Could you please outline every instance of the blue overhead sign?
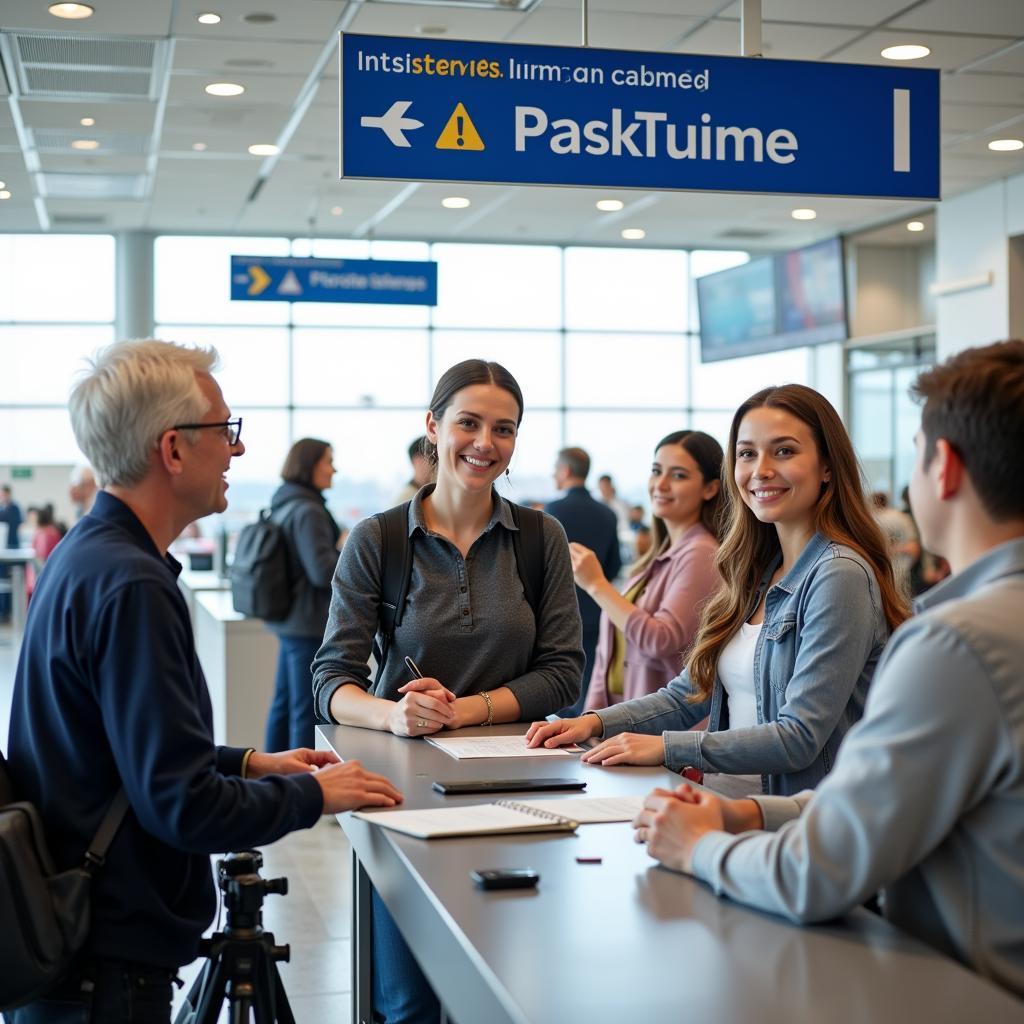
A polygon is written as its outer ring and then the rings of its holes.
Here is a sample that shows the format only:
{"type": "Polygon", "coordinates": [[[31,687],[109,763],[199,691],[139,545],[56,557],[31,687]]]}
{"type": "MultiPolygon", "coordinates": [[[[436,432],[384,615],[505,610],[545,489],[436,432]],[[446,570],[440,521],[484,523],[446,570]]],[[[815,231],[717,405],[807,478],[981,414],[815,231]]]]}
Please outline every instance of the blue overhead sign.
{"type": "Polygon", "coordinates": [[[246,256],[231,255],[231,300],[341,302],[430,305],[437,304],[437,263],[430,262],[246,256]]]}
{"type": "Polygon", "coordinates": [[[939,74],[937,70],[475,42],[461,42],[343,34],[341,49],[341,177],[423,180],[931,199],[939,199],[939,74]]]}

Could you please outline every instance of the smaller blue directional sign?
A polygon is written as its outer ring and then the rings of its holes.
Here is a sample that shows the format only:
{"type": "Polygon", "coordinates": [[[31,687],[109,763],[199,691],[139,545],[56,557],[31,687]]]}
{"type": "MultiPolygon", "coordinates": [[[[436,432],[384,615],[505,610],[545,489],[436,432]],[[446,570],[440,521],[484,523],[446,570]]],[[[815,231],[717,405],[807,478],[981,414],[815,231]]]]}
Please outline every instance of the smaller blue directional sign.
{"type": "Polygon", "coordinates": [[[429,305],[437,305],[437,262],[275,257],[231,255],[231,299],[252,301],[329,302],[429,305]]]}
{"type": "Polygon", "coordinates": [[[341,45],[341,177],[609,187],[649,189],[939,199],[939,74],[938,70],[815,62],[345,34],[341,45]]]}

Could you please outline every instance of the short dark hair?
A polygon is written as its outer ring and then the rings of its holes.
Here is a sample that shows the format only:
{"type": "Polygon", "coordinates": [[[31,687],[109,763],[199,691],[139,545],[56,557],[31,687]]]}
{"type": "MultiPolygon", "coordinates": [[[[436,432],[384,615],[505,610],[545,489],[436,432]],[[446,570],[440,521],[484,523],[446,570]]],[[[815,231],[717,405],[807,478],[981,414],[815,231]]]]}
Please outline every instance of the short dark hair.
{"type": "Polygon", "coordinates": [[[946,440],[959,456],[986,511],[997,522],[1024,516],[1024,477],[1007,469],[1019,463],[1024,444],[1024,340],[1016,339],[965,350],[920,375],[911,388],[911,394],[923,402],[921,429],[925,440],[924,466],[931,464],[939,438],[946,440]]]}
{"type": "Polygon", "coordinates": [[[558,463],[565,465],[572,477],[581,479],[585,481],[589,473],[591,461],[586,451],[578,447],[562,448],[558,453],[557,458],[558,463]]]}
{"type": "Polygon", "coordinates": [[[9,495],[12,494],[12,489],[9,484],[3,483],[5,484],[0,484],[0,491],[9,495]]]}
{"type": "MultiPolygon", "coordinates": [[[[510,393],[516,401],[518,408],[517,426],[521,423],[524,411],[524,403],[521,390],[514,376],[503,366],[496,362],[477,359],[468,359],[452,366],[439,379],[430,402],[429,409],[436,419],[440,420],[458,392],[469,386],[492,384],[510,393]]],[[[424,452],[432,465],[437,463],[437,446],[426,440],[424,447],[424,452]]]]}
{"type": "Polygon", "coordinates": [[[603,482],[612,483],[612,478],[610,474],[602,474],[598,479],[599,482],[603,482]]]}
{"type": "Polygon", "coordinates": [[[319,439],[309,438],[302,438],[294,443],[288,453],[281,471],[281,477],[286,482],[313,487],[313,470],[324,454],[332,446],[327,442],[319,439]]]}
{"type": "Polygon", "coordinates": [[[421,435],[411,442],[408,447],[408,455],[410,462],[418,455],[424,457],[428,440],[425,435],[421,435]]]}

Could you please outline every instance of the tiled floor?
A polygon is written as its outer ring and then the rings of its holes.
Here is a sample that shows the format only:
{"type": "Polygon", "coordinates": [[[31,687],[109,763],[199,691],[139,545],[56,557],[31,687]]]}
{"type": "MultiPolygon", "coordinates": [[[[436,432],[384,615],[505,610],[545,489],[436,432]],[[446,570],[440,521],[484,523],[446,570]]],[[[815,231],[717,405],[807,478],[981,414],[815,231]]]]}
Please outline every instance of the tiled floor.
{"type": "MultiPolygon", "coordinates": [[[[288,895],[267,895],[264,906],[264,927],[273,933],[277,942],[291,946],[291,961],[278,966],[297,1024],[345,1024],[350,1018],[351,997],[350,944],[349,939],[350,873],[349,848],[343,833],[333,821],[322,819],[316,827],[291,835],[263,849],[264,863],[262,874],[267,878],[286,876],[290,882],[288,895]]],[[[6,752],[9,713],[16,656],[9,632],[0,626],[0,747],[6,752]]],[[[188,989],[205,961],[198,961],[180,971],[188,989]]],[[[221,1022],[228,1020],[225,1007],[221,1022]]]]}

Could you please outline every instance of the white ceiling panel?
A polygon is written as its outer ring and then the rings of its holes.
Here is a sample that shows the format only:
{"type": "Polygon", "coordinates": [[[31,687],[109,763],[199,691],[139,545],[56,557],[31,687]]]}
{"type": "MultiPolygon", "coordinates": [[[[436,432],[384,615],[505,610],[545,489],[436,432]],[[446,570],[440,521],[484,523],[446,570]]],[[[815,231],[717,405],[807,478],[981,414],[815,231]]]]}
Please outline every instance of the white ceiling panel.
{"type": "Polygon", "coordinates": [[[93,4],[95,12],[91,18],[80,20],[70,20],[56,17],[48,13],[48,3],[43,0],[2,0],[2,26],[5,31],[26,31],[64,34],[141,36],[164,37],[171,29],[172,0],[154,0],[99,2],[93,4]]]}
{"type": "MultiPolygon", "coordinates": [[[[634,0],[628,3],[621,0],[589,0],[589,9],[592,14],[608,11],[670,15],[679,15],[685,17],[710,17],[719,12],[726,4],[728,0],[634,0]]],[[[543,0],[539,10],[551,8],[565,8],[575,10],[578,16],[581,9],[580,0],[543,0]]]]}
{"type": "MultiPolygon", "coordinates": [[[[763,26],[763,56],[779,59],[814,59],[856,38],[859,30],[832,27],[783,24],[766,22],[763,26]]],[[[740,56],[740,22],[717,19],[704,25],[675,48],[681,52],[731,56],[740,56]]]]}
{"type": "MultiPolygon", "coordinates": [[[[761,17],[765,20],[864,27],[872,27],[888,19],[907,6],[907,0],[859,0],[855,3],[818,2],[809,4],[806,0],[763,0],[761,17]]],[[[723,17],[739,18],[741,3],[734,2],[721,12],[723,17]]]]}
{"type": "Polygon", "coordinates": [[[957,0],[929,0],[924,4],[916,7],[893,21],[893,26],[958,33],[968,33],[982,31],[998,34],[1024,36],[1024,4],[1019,0],[986,0],[983,5],[957,0]]]}
{"type": "Polygon", "coordinates": [[[941,127],[943,132],[953,132],[960,133],[976,131],[985,126],[998,124],[1019,115],[1024,116],[1024,108],[1015,104],[996,105],[954,104],[946,102],[941,107],[941,127]]]}
{"type": "MultiPolygon", "coordinates": [[[[1002,48],[1014,40],[1010,37],[1000,37],[996,35],[942,35],[918,31],[913,32],[884,29],[870,34],[853,42],[832,56],[832,60],[851,63],[881,64],[891,66],[895,63],[881,57],[881,49],[894,45],[919,44],[927,46],[931,51],[930,55],[922,59],[908,62],[898,62],[901,66],[938,68],[952,70],[1002,48]]],[[[979,18],[979,24],[985,23],[979,18]]]]}
{"type": "Polygon", "coordinates": [[[363,3],[348,31],[367,34],[409,36],[416,36],[421,27],[434,27],[445,30],[438,38],[481,40],[499,40],[505,38],[527,16],[519,12],[495,10],[475,10],[453,7],[415,5],[398,3],[363,3]]]}
{"type": "MultiPolygon", "coordinates": [[[[323,41],[334,27],[346,4],[341,0],[291,0],[286,4],[270,0],[260,3],[247,0],[179,0],[173,30],[177,34],[215,39],[249,39],[269,45],[277,41],[323,41]],[[222,20],[218,25],[208,26],[200,25],[196,20],[199,14],[211,10],[221,15],[222,20]],[[245,20],[245,16],[255,13],[271,13],[277,19],[270,23],[253,23],[245,20]]],[[[141,4],[151,0],[139,0],[141,4]]]]}
{"type": "Polygon", "coordinates": [[[237,97],[214,97],[205,93],[205,85],[224,80],[220,75],[174,72],[172,76],[168,96],[170,102],[200,104],[207,109],[232,110],[232,104],[241,105],[240,101],[249,104],[258,103],[290,107],[299,93],[305,79],[299,76],[244,73],[233,74],[226,80],[244,86],[245,93],[237,97]]]}
{"type": "Polygon", "coordinates": [[[942,81],[942,99],[958,102],[984,104],[1024,104],[1024,76],[969,72],[956,75],[944,77],[942,81]]]}
{"type": "Polygon", "coordinates": [[[997,56],[984,59],[982,63],[976,65],[972,70],[987,72],[994,72],[1024,75],[1024,38],[997,56]]]}
{"type": "Polygon", "coordinates": [[[271,53],[256,40],[219,40],[190,38],[177,41],[173,58],[175,71],[194,70],[208,72],[215,71],[220,76],[240,75],[252,72],[296,75],[305,77],[323,49],[323,43],[283,42],[275,44],[271,53]]]}

